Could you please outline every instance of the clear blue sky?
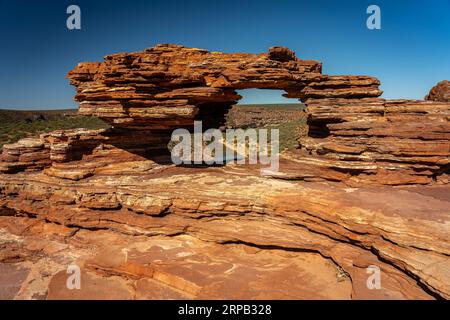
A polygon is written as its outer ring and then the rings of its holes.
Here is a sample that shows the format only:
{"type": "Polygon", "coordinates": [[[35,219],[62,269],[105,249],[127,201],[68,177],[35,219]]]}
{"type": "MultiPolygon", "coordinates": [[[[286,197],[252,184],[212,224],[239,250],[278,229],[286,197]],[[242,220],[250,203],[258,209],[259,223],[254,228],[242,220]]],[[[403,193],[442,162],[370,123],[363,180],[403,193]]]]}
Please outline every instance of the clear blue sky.
{"type": "MultiPolygon", "coordinates": [[[[377,76],[382,82],[385,98],[422,98],[437,81],[450,78],[450,0],[408,1],[404,0],[376,1],[360,1],[242,0],[176,1],[172,0],[134,1],[97,0],[93,1],[70,0],[49,1],[0,0],[0,108],[28,108],[43,109],[76,107],[73,97],[75,91],[64,77],[79,61],[101,61],[104,55],[117,52],[141,50],[159,43],[174,43],[226,52],[266,52],[271,45],[285,45],[296,51],[298,57],[305,59],[316,59],[323,62],[323,72],[329,74],[360,74],[377,76]],[[70,31],[66,28],[66,7],[71,4],[80,5],[82,13],[82,30],[70,31]],[[366,7],[374,3],[381,7],[382,30],[368,30],[366,26],[366,7]]],[[[270,92],[260,95],[251,90],[245,93],[245,103],[267,103],[281,101],[280,92],[270,92]]]]}

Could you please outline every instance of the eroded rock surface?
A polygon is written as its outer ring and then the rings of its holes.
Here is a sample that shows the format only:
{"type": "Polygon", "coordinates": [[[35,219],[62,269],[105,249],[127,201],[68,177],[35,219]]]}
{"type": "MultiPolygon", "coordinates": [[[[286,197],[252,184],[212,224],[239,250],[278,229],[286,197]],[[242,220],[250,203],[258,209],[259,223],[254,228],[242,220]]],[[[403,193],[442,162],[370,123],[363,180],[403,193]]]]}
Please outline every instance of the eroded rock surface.
{"type": "Polygon", "coordinates": [[[118,127],[163,131],[176,128],[192,126],[194,120],[203,120],[205,128],[214,128],[223,125],[226,112],[240,97],[235,90],[248,88],[281,89],[286,91],[285,97],[298,98],[307,105],[309,133],[299,141],[302,151],[301,162],[306,164],[307,171],[316,172],[316,179],[328,179],[330,175],[322,172],[332,172],[335,180],[342,181],[395,185],[410,184],[428,184],[439,180],[447,183],[450,164],[450,103],[447,96],[448,82],[444,81],[431,90],[426,102],[413,100],[387,100],[380,98],[379,79],[367,76],[331,76],[322,74],[320,62],[298,59],[292,50],[282,47],[272,47],[267,54],[228,54],[173,45],[160,45],[142,52],[108,55],[103,63],[81,63],[67,75],[77,89],[76,99],[80,102],[80,114],[98,116],[118,127]]]}
{"type": "Polygon", "coordinates": [[[446,102],[450,102],[450,81],[448,80],[443,80],[437,84],[431,89],[429,93],[425,98],[427,100],[437,101],[446,102]]]}
{"type": "MultiPolygon", "coordinates": [[[[147,161],[147,165],[136,166],[134,162],[124,162],[100,168],[93,176],[77,181],[49,176],[42,172],[2,176],[1,188],[2,192],[1,205],[14,210],[16,215],[1,217],[3,233],[9,240],[2,251],[3,259],[19,268],[31,267],[16,260],[56,259],[52,253],[36,253],[24,247],[24,240],[16,236],[27,237],[32,226],[60,230],[66,240],[78,242],[77,235],[88,235],[79,245],[93,249],[88,255],[79,253],[83,261],[97,256],[92,263],[80,263],[92,279],[114,276],[120,288],[126,288],[129,278],[139,281],[147,278],[146,286],[156,286],[164,292],[163,297],[179,297],[244,298],[390,298],[394,299],[427,298],[449,298],[450,288],[449,230],[450,194],[447,186],[423,187],[347,188],[343,185],[281,180],[259,175],[254,167],[231,166],[199,170],[154,164],[147,161]],[[197,263],[184,258],[185,253],[179,253],[179,266],[164,248],[164,243],[170,244],[170,239],[183,239],[193,237],[204,250],[189,249],[198,259],[197,263]],[[122,257],[117,251],[130,249],[127,244],[138,240],[147,245],[142,261],[132,265],[114,259],[122,257]],[[366,285],[367,266],[376,265],[382,270],[382,290],[369,290],[366,285]],[[305,270],[311,271],[321,267],[327,275],[322,281],[311,275],[301,276],[305,270]],[[102,231],[126,239],[115,242],[97,236],[102,231]],[[263,260],[284,261],[277,265],[248,256],[252,251],[261,252],[263,260]],[[336,279],[329,283],[332,267],[336,272],[336,279]],[[164,259],[152,255],[154,250],[159,250],[164,259]],[[261,277],[251,278],[256,271],[262,272],[261,277]],[[231,269],[234,263],[244,268],[231,269]],[[151,247],[156,238],[161,243],[151,247]],[[94,243],[101,243],[100,247],[91,248],[94,243]],[[245,269],[248,277],[239,276],[245,269]],[[294,282],[291,276],[301,277],[294,282]],[[293,258],[284,260],[279,255],[293,258]]],[[[42,289],[54,298],[80,297],[82,292],[68,292],[62,288],[64,276],[60,275],[54,281],[50,275],[42,289]]],[[[48,230],[29,234],[43,245],[48,230]]],[[[64,273],[68,263],[55,265],[55,272],[64,273]]],[[[70,249],[63,249],[61,255],[77,255],[70,249]]],[[[109,297],[96,291],[98,297],[109,297]]],[[[141,293],[138,297],[152,297],[141,293]]],[[[59,239],[54,246],[61,245],[59,239]]]]}
{"type": "Polygon", "coordinates": [[[37,140],[20,142],[13,145],[6,145],[0,158],[0,172],[12,173],[49,167],[51,163],[74,161],[106,144],[148,159],[166,153],[172,130],[183,127],[191,129],[195,120],[202,120],[204,129],[222,127],[228,110],[241,98],[235,90],[248,88],[281,89],[286,92],[285,96],[298,99],[306,104],[308,131],[299,141],[299,151],[290,155],[300,166],[290,175],[298,179],[338,181],[351,185],[371,184],[395,185],[448,183],[450,166],[450,102],[437,97],[445,96],[446,81],[431,90],[428,100],[387,100],[380,98],[379,80],[371,76],[327,75],[321,74],[321,62],[297,58],[294,52],[284,47],[271,47],[268,53],[256,54],[210,52],[206,50],[173,45],[159,45],[140,52],[115,54],[106,57],[104,62],[82,62],[67,75],[71,83],[77,87],[76,100],[80,102],[79,113],[99,117],[113,125],[112,129],[105,131],[88,131],[52,133],[37,140]]]}
{"type": "Polygon", "coordinates": [[[450,252],[449,119],[450,103],[418,100],[387,100],[380,98],[379,80],[366,76],[330,76],[321,74],[320,62],[300,60],[289,48],[274,47],[264,54],[228,54],[172,45],[160,45],[141,52],[107,56],[102,63],[81,63],[68,75],[76,87],[81,114],[98,116],[112,124],[113,128],[104,130],[60,130],[5,146],[0,157],[0,270],[8,277],[0,277],[0,297],[22,299],[90,299],[159,299],[163,298],[294,299],[419,299],[450,298],[450,252]],[[181,127],[190,128],[195,120],[204,120],[204,128],[221,126],[228,108],[240,98],[234,90],[243,88],[284,89],[287,96],[297,98],[306,103],[308,131],[299,139],[299,149],[281,154],[279,173],[263,174],[258,165],[239,165],[187,167],[171,165],[166,153],[171,130],[181,127]],[[67,266],[77,264],[82,272],[81,290],[69,290],[66,285],[67,266]],[[368,266],[381,269],[381,289],[367,287],[368,266]]]}
{"type": "Polygon", "coordinates": [[[307,100],[307,106],[309,133],[300,139],[302,152],[300,156],[294,154],[309,170],[303,171],[316,171],[318,177],[355,184],[377,184],[392,185],[448,183],[450,166],[450,103],[413,100],[390,100],[366,98],[362,99],[333,99],[307,100]]]}
{"type": "Polygon", "coordinates": [[[216,128],[224,124],[226,111],[241,98],[234,90],[249,88],[283,89],[316,79],[328,78],[321,75],[321,66],[320,62],[297,59],[293,52],[288,53],[274,47],[268,54],[222,53],[174,45],[159,45],[141,52],[116,54],[105,57],[105,61],[100,63],[81,63],[67,75],[71,83],[77,87],[76,100],[80,102],[80,113],[86,115],[94,115],[101,118],[117,127],[151,130],[172,130],[183,126],[190,127],[194,120],[203,120],[205,127],[216,128]]]}

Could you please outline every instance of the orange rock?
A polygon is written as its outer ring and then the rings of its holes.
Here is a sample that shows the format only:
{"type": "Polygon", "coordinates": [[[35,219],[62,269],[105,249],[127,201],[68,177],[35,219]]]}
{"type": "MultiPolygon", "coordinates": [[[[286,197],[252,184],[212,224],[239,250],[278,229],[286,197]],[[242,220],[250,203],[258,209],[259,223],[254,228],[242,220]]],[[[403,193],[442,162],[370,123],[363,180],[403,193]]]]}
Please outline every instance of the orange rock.
{"type": "Polygon", "coordinates": [[[431,89],[429,93],[425,98],[425,100],[439,101],[444,102],[450,102],[450,81],[446,80],[443,80],[437,84],[431,89]]]}
{"type": "Polygon", "coordinates": [[[233,299],[449,299],[450,211],[449,185],[450,145],[450,103],[428,100],[387,100],[380,98],[379,80],[368,76],[330,76],[321,74],[320,62],[300,60],[288,48],[274,47],[264,54],[223,53],[172,45],[159,45],[141,52],[110,55],[101,63],[81,63],[67,75],[76,88],[81,114],[101,117],[113,126],[107,130],[60,130],[4,146],[0,160],[0,270],[9,274],[7,288],[0,286],[0,295],[8,298],[91,299],[175,298],[196,299],[224,298],[233,299]],[[171,164],[167,148],[173,128],[190,128],[195,120],[204,120],[204,128],[222,126],[227,111],[240,97],[235,90],[244,88],[284,89],[287,96],[301,99],[306,105],[308,131],[299,140],[299,149],[281,154],[279,173],[263,176],[258,165],[228,165],[221,167],[182,167],[171,164]],[[67,266],[74,263],[82,269],[82,291],[66,289],[67,266]],[[374,291],[367,286],[367,269],[370,265],[378,267],[382,273],[382,287],[374,291]],[[4,267],[13,262],[20,269],[4,267]]]}

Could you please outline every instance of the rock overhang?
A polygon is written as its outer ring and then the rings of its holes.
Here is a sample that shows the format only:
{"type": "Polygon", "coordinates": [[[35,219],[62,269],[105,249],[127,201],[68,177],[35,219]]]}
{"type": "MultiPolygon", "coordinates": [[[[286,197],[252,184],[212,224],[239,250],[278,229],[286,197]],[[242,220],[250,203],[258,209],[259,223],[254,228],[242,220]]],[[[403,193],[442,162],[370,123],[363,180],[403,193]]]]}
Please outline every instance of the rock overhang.
{"type": "MultiPolygon", "coordinates": [[[[447,282],[449,266],[448,215],[450,105],[449,101],[387,100],[379,97],[378,79],[365,76],[326,76],[317,69],[292,75],[298,60],[289,49],[277,47],[259,55],[217,53],[171,45],[162,45],[139,53],[110,55],[101,63],[82,63],[68,75],[78,88],[77,99],[81,101],[80,112],[102,117],[114,125],[110,130],[60,130],[5,146],[0,157],[0,211],[1,237],[9,242],[0,252],[0,262],[17,257],[18,251],[27,264],[30,259],[43,259],[47,276],[48,261],[58,261],[65,250],[41,250],[36,241],[48,243],[58,235],[64,245],[71,242],[101,254],[84,265],[93,283],[134,278],[151,281],[158,280],[153,274],[163,271],[165,276],[155,284],[185,290],[187,282],[195,291],[189,291],[189,298],[210,297],[206,284],[193,281],[191,275],[199,270],[198,264],[186,265],[190,258],[168,255],[162,268],[151,255],[144,259],[141,251],[137,262],[132,253],[125,255],[125,263],[111,266],[102,256],[115,237],[120,248],[105,257],[120,258],[138,238],[148,247],[149,242],[185,241],[188,236],[209,247],[207,257],[215,266],[209,269],[200,258],[204,273],[198,279],[209,278],[215,285],[236,283],[217,272],[217,262],[224,262],[223,252],[231,248],[252,252],[250,261],[240,262],[246,273],[254,275],[255,250],[264,254],[283,253],[288,264],[300,260],[297,254],[308,252],[330,260],[333,264],[327,279],[341,281],[343,275],[352,298],[413,299],[450,298],[450,289],[447,282]],[[229,104],[239,97],[234,93],[241,86],[282,87],[288,95],[302,100],[306,105],[308,133],[300,138],[300,148],[280,156],[280,176],[260,176],[257,166],[234,166],[193,168],[158,163],[153,157],[166,143],[172,129],[189,125],[200,116],[211,125],[220,120],[229,104]],[[381,291],[367,288],[367,266],[379,266],[383,273],[381,291]],[[238,64],[250,58],[250,65],[262,72],[238,69],[234,79],[222,63],[238,64]],[[184,267],[182,274],[177,272],[178,262],[184,267]],[[197,61],[186,64],[195,55],[197,61]],[[151,70],[139,70],[143,64],[151,70]],[[282,71],[278,78],[274,68],[282,71]],[[93,247],[93,242],[103,245],[93,247]]],[[[293,291],[298,283],[288,277],[293,269],[283,269],[280,277],[264,264],[267,277],[276,281],[246,281],[242,273],[229,274],[240,280],[239,285],[259,286],[272,299],[271,289],[293,291]]],[[[65,287],[61,277],[67,272],[61,269],[52,279],[48,297],[64,297],[65,287]]],[[[316,282],[309,276],[300,280],[301,291],[289,297],[304,298],[305,287],[317,292],[316,282]]],[[[243,298],[262,298],[249,291],[243,298]]],[[[218,297],[231,297],[228,291],[219,291],[218,297]]],[[[106,297],[96,290],[96,298],[106,297]]],[[[140,297],[131,291],[130,297],[140,297]]],[[[232,250],[233,259],[239,256],[232,250]]],[[[338,297],[334,291],[330,297],[338,297]]]]}
{"type": "Polygon", "coordinates": [[[227,110],[241,98],[235,90],[255,88],[284,90],[287,96],[300,99],[317,96],[321,88],[335,88],[335,95],[378,96],[382,93],[378,88],[379,81],[371,77],[334,77],[321,74],[321,62],[297,58],[292,50],[284,47],[271,47],[267,53],[258,54],[210,52],[204,49],[190,48],[176,45],[164,44],[139,52],[118,54],[106,56],[103,63],[81,63],[67,75],[71,83],[77,87],[76,100],[80,102],[80,113],[84,115],[94,115],[106,120],[114,126],[133,129],[156,130],[172,129],[184,125],[190,126],[194,120],[207,120],[213,123],[222,123],[227,110]]]}
{"type": "Polygon", "coordinates": [[[163,44],[138,52],[107,55],[103,62],[80,62],[67,76],[77,89],[76,100],[80,102],[79,114],[100,117],[111,124],[112,129],[97,131],[67,131],[60,134],[45,134],[36,142],[43,146],[37,151],[28,147],[26,141],[4,148],[0,164],[0,171],[9,173],[53,167],[45,172],[66,176],[62,168],[55,169],[56,163],[69,163],[87,157],[97,161],[111,153],[119,161],[154,158],[167,152],[172,131],[179,128],[192,129],[194,122],[200,120],[204,129],[224,127],[226,113],[240,98],[236,91],[247,88],[280,89],[286,92],[284,96],[297,99],[306,104],[307,132],[299,137],[298,150],[283,154],[283,158],[295,162],[284,167],[285,178],[312,181],[341,181],[353,185],[371,184],[394,185],[448,183],[450,160],[450,101],[433,101],[433,96],[445,97],[445,81],[430,92],[429,100],[382,99],[378,78],[362,75],[326,75],[321,73],[322,64],[314,60],[302,60],[290,49],[283,47],[273,47],[261,54],[211,52],[207,50],[168,44],[163,44]]]}

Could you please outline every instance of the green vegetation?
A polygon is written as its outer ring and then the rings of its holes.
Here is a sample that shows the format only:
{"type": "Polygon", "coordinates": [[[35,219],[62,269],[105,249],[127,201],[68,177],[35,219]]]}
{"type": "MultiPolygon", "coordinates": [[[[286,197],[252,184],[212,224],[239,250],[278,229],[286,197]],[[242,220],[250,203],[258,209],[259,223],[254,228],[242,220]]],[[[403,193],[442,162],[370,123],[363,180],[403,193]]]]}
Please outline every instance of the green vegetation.
{"type": "Polygon", "coordinates": [[[0,149],[5,144],[13,143],[22,138],[40,135],[38,134],[61,129],[69,129],[80,128],[95,129],[108,128],[107,124],[98,118],[78,116],[74,115],[72,111],[68,116],[67,112],[59,111],[35,111],[37,112],[25,111],[0,110],[0,149]]]}
{"type": "Polygon", "coordinates": [[[306,128],[306,116],[304,112],[305,105],[301,103],[289,103],[285,104],[269,104],[247,105],[235,105],[228,115],[227,122],[231,127],[250,128],[279,129],[279,148],[280,152],[286,149],[293,149],[298,147],[298,138],[303,133],[306,128]]]}
{"type": "MultiPolygon", "coordinates": [[[[267,129],[268,138],[268,142],[272,141],[271,140],[271,130],[275,129],[279,129],[279,151],[290,150],[298,148],[298,139],[306,127],[306,122],[304,119],[298,120],[264,127],[264,129],[267,129]]],[[[167,148],[171,151],[175,145],[176,145],[180,142],[170,141],[167,148]]],[[[191,147],[191,151],[194,152],[194,134],[190,134],[191,147]]],[[[204,148],[211,143],[211,141],[202,140],[203,146],[204,148]]],[[[259,138],[259,130],[263,128],[254,128],[259,138]]],[[[227,148],[224,144],[223,151],[225,155],[227,148]]],[[[226,140],[226,134],[227,133],[223,132],[222,137],[226,140]]],[[[246,140],[246,148],[249,148],[248,140],[246,140]]],[[[270,148],[269,153],[270,155],[270,148]]]]}
{"type": "Polygon", "coordinates": [[[261,108],[259,107],[266,108],[281,108],[285,110],[301,110],[305,109],[305,104],[301,103],[282,103],[278,104],[238,104],[235,106],[242,107],[256,107],[261,108]]]}
{"type": "MultiPolygon", "coordinates": [[[[22,138],[39,135],[39,134],[61,129],[72,129],[76,128],[97,129],[107,128],[110,126],[98,118],[78,116],[76,110],[21,111],[0,109],[0,150],[4,144],[13,143],[22,138]]],[[[298,144],[297,140],[301,131],[305,128],[306,123],[302,111],[304,104],[272,104],[250,105],[238,105],[233,114],[229,115],[227,122],[229,124],[234,123],[233,127],[279,129],[280,150],[296,148],[298,144]]]]}
{"type": "Polygon", "coordinates": [[[294,149],[298,147],[298,141],[297,141],[301,134],[301,131],[305,128],[306,124],[306,120],[303,119],[295,121],[283,123],[267,127],[267,129],[279,129],[279,148],[280,152],[286,149],[291,150],[289,149],[294,149]]]}

